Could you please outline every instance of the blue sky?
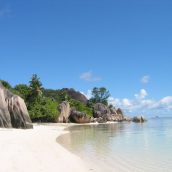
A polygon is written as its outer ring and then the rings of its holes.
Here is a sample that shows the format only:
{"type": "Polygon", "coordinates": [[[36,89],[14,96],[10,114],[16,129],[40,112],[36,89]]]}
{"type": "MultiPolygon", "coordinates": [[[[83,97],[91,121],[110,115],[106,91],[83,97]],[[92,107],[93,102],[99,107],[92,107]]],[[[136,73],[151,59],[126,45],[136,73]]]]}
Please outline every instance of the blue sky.
{"type": "Polygon", "coordinates": [[[128,113],[144,113],[147,115],[172,115],[172,94],[171,90],[172,82],[171,78],[172,72],[172,1],[164,0],[146,0],[142,1],[134,0],[122,0],[118,1],[112,0],[65,0],[61,1],[53,0],[32,0],[28,1],[18,0],[0,0],[0,78],[7,80],[13,85],[20,83],[28,83],[33,73],[37,73],[40,77],[45,88],[55,88],[72,87],[89,95],[90,90],[95,86],[106,86],[110,91],[112,96],[110,101],[115,105],[123,108],[128,113]]]}

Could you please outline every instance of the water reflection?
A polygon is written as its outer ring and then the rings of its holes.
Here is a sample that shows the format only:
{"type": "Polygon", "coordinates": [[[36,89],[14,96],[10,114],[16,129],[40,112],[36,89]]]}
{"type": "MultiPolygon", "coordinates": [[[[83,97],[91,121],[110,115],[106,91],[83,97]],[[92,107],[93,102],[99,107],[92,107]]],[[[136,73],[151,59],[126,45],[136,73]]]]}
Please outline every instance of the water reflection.
{"type": "Polygon", "coordinates": [[[109,124],[89,125],[83,125],[73,126],[68,129],[71,132],[68,134],[66,134],[57,138],[57,141],[66,147],[71,151],[79,151],[93,149],[95,153],[96,152],[101,153],[102,150],[104,153],[104,147],[110,147],[114,138],[114,137],[118,137],[122,134],[128,134],[124,131],[126,131],[130,124],[131,123],[114,123],[113,124],[109,124]]]}
{"type": "MultiPolygon", "coordinates": [[[[162,171],[169,172],[172,168],[172,164],[170,163],[172,160],[172,120],[159,120],[151,120],[148,122],[143,124],[127,123],[100,124],[98,125],[79,125],[73,126],[68,129],[69,133],[59,137],[57,141],[69,150],[78,155],[83,159],[87,161],[93,161],[95,165],[98,163],[105,166],[102,171],[114,172],[114,168],[120,171],[131,171],[158,172],[162,171]]],[[[101,171],[100,169],[97,171],[101,171]]]]}

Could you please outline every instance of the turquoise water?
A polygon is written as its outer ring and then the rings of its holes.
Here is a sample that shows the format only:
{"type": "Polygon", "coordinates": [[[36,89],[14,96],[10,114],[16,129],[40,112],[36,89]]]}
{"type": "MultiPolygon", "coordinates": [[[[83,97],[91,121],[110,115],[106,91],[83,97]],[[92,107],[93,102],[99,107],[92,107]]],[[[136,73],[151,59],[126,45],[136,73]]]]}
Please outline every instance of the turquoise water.
{"type": "Polygon", "coordinates": [[[161,118],[159,119],[152,119],[147,122],[143,124],[129,123],[116,123],[110,124],[88,125],[82,125],[74,126],[70,128],[70,133],[62,136],[58,138],[58,142],[59,142],[66,148],[79,156],[88,164],[91,171],[102,172],[172,172],[172,118],[161,118]]]}

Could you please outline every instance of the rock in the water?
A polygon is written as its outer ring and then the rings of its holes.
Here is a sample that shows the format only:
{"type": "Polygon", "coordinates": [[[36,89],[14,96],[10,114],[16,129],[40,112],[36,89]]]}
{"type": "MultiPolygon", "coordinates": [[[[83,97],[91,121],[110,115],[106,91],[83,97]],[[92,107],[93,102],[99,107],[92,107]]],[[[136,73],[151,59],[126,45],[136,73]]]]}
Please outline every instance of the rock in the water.
{"type": "Polygon", "coordinates": [[[125,118],[123,111],[119,108],[116,110],[116,114],[117,113],[115,117],[116,117],[116,121],[125,121],[126,120],[126,116],[125,118]]]}
{"type": "Polygon", "coordinates": [[[93,116],[94,118],[98,118],[108,114],[111,114],[110,109],[105,105],[101,103],[96,103],[93,108],[93,113],[94,111],[93,116]]]}
{"type": "Polygon", "coordinates": [[[86,96],[79,92],[71,88],[72,89],[67,88],[63,88],[62,91],[64,91],[73,99],[79,101],[84,104],[87,104],[88,102],[88,98],[87,100],[86,96]]]}
{"type": "Polygon", "coordinates": [[[57,121],[61,123],[67,123],[69,119],[68,119],[70,115],[70,110],[71,112],[69,102],[65,101],[61,103],[60,106],[60,112],[61,112],[59,116],[57,121]]]}
{"type": "Polygon", "coordinates": [[[90,123],[91,122],[91,118],[87,117],[85,113],[74,110],[71,110],[71,113],[69,117],[70,122],[79,123],[90,123]]]}
{"type": "Polygon", "coordinates": [[[29,128],[33,128],[33,126],[27,110],[24,100],[20,97],[16,95],[15,95],[8,90],[4,88],[2,84],[0,82],[0,127],[11,128],[11,127],[18,128],[25,128],[23,129],[29,128]]]}
{"type": "Polygon", "coordinates": [[[138,123],[143,123],[147,121],[143,116],[135,116],[137,117],[133,117],[132,121],[138,123]]]}
{"type": "Polygon", "coordinates": [[[99,122],[105,121],[103,122],[110,121],[124,121],[125,119],[124,115],[121,109],[117,109],[117,110],[113,107],[114,108],[109,108],[109,107],[101,103],[96,103],[93,108],[94,115],[93,113],[94,118],[97,118],[97,122],[98,122],[101,121],[99,122]]]}

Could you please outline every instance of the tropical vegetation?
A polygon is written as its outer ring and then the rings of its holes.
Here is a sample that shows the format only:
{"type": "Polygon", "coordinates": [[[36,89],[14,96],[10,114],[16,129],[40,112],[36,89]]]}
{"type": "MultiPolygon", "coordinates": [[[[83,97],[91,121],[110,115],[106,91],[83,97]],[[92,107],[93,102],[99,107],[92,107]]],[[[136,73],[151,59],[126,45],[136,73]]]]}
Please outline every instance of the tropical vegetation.
{"type": "Polygon", "coordinates": [[[15,94],[16,94],[23,98],[25,102],[29,112],[32,121],[49,122],[56,122],[57,119],[60,112],[59,111],[59,105],[64,101],[68,101],[70,104],[71,108],[72,108],[78,111],[86,113],[89,117],[93,115],[93,110],[92,110],[95,103],[102,103],[106,105],[108,105],[108,99],[110,95],[109,91],[104,87],[97,88],[97,87],[93,88],[92,93],[92,97],[88,101],[86,104],[71,97],[65,89],[48,89],[44,88],[39,77],[35,74],[33,74],[31,79],[28,84],[17,84],[17,85],[13,87],[10,83],[4,80],[0,80],[4,87],[8,89],[15,94]]]}

